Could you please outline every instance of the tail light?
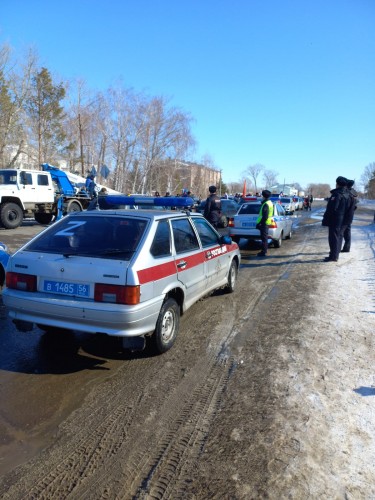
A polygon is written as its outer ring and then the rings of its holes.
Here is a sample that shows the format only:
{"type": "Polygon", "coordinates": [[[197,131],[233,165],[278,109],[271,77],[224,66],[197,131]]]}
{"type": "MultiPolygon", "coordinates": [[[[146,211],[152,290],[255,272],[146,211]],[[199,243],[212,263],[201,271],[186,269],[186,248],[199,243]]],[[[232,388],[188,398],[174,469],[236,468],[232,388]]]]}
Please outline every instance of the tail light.
{"type": "Polygon", "coordinates": [[[35,292],[37,289],[37,277],[34,275],[24,274],[12,272],[6,272],[6,284],[7,288],[12,289],[31,292],[35,292]]]}
{"type": "Polygon", "coordinates": [[[274,220],[273,219],[270,225],[268,225],[268,228],[275,229],[278,227],[276,221],[274,220]]]}
{"type": "Polygon", "coordinates": [[[234,218],[229,218],[228,221],[228,227],[234,227],[234,218]]]}
{"type": "Polygon", "coordinates": [[[137,305],[140,301],[140,286],[129,286],[113,285],[96,283],[95,286],[94,296],[94,300],[98,302],[104,302],[121,304],[130,305],[137,305]]]}

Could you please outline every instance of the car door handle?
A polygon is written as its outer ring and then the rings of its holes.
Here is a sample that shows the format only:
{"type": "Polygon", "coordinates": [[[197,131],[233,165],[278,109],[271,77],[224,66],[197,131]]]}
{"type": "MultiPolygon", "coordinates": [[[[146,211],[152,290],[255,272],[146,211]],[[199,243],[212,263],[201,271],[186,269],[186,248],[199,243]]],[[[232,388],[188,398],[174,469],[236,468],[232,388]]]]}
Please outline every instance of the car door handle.
{"type": "Polygon", "coordinates": [[[177,264],[177,268],[181,269],[186,267],[187,266],[187,262],[186,261],[182,261],[177,264]]]}

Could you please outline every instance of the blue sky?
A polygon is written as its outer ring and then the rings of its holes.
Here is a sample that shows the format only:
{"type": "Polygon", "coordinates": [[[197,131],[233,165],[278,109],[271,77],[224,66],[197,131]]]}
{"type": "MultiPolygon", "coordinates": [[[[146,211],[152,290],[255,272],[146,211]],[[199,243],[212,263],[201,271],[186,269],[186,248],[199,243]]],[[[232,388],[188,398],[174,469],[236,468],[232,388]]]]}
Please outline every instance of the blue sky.
{"type": "Polygon", "coordinates": [[[170,97],[172,105],[181,108],[194,117],[193,134],[198,144],[194,160],[198,161],[205,155],[211,156],[216,167],[222,170],[224,182],[238,182],[247,166],[259,163],[279,173],[279,182],[299,182],[304,188],[310,183],[329,183],[332,187],[338,174],[359,180],[366,166],[375,160],[375,0],[76,0],[53,1],[41,0],[0,0],[0,44],[9,43],[18,54],[32,45],[38,50],[41,64],[64,79],[83,78],[91,89],[104,90],[120,78],[125,86],[154,95],[170,97]]]}

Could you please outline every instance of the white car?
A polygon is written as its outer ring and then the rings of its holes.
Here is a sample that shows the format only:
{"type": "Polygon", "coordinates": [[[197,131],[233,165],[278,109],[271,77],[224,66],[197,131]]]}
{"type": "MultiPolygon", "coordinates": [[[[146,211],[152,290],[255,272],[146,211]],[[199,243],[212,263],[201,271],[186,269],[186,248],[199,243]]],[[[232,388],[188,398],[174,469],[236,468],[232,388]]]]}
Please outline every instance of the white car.
{"type": "MultiPolygon", "coordinates": [[[[257,221],[261,206],[260,202],[244,203],[236,215],[230,220],[229,225],[230,230],[229,233],[232,239],[237,242],[242,238],[250,240],[260,240],[260,231],[256,227],[257,221]]],[[[290,239],[292,236],[292,219],[286,215],[284,208],[278,202],[273,202],[274,212],[272,219],[272,223],[269,227],[269,241],[276,248],[280,247],[283,239],[290,239]]]]}
{"type": "MultiPolygon", "coordinates": [[[[139,349],[145,348],[146,336],[150,336],[157,352],[163,353],[173,345],[178,331],[180,315],[201,298],[221,286],[231,293],[235,288],[240,261],[239,247],[229,236],[222,236],[199,214],[175,210],[128,210],[117,209],[84,211],[70,214],[46,229],[9,258],[3,300],[17,328],[22,331],[30,331],[34,324],[49,332],[65,329],[122,337],[124,348],[139,349]]],[[[113,196],[114,204],[136,204],[132,197],[113,196]]],[[[173,206],[192,203],[190,198],[171,198],[168,202],[173,206]]],[[[107,195],[106,200],[110,204],[111,197],[107,195]]]]}
{"type": "Polygon", "coordinates": [[[284,197],[271,197],[270,200],[279,204],[284,208],[286,214],[291,215],[293,215],[296,210],[296,205],[293,199],[293,197],[288,197],[282,196],[284,197]]]}

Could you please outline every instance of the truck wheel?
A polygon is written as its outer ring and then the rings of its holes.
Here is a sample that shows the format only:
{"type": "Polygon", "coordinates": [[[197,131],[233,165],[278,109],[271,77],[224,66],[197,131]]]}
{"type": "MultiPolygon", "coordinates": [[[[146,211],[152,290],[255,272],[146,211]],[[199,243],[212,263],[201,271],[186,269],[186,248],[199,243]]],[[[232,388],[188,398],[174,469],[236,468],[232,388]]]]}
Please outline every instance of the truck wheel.
{"type": "Polygon", "coordinates": [[[53,214],[45,213],[35,213],[34,217],[36,222],[43,225],[49,224],[52,220],[53,216],[53,214]]]}
{"type": "Polygon", "coordinates": [[[177,303],[174,299],[170,298],[164,302],[161,308],[154,333],[151,338],[153,347],[157,353],[163,353],[170,349],[174,343],[176,339],[179,327],[180,311],[177,303]]]}
{"type": "Polygon", "coordinates": [[[15,203],[8,202],[10,203],[5,203],[0,206],[0,219],[3,226],[7,229],[11,229],[16,228],[22,224],[23,218],[23,212],[21,208],[15,203]]]}
{"type": "Polygon", "coordinates": [[[77,212],[83,211],[82,210],[82,206],[76,201],[69,201],[67,205],[66,213],[77,212]]]}

